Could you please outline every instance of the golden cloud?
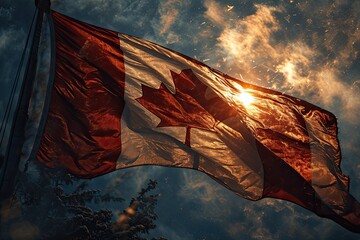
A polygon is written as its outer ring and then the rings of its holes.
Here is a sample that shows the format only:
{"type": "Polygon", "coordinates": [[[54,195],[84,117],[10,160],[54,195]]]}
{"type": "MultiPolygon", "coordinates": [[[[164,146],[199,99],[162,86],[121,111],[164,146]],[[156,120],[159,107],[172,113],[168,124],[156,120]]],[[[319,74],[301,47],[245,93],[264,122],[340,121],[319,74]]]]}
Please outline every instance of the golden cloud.
{"type": "Polygon", "coordinates": [[[205,17],[215,24],[219,25],[223,25],[226,24],[226,20],[223,15],[221,10],[223,9],[220,4],[212,0],[206,0],[204,4],[206,9],[206,11],[204,15],[205,17]]]}
{"type": "Polygon", "coordinates": [[[179,13],[179,10],[176,8],[177,4],[181,3],[181,0],[170,0],[163,3],[160,6],[159,12],[160,14],[160,23],[161,25],[160,34],[163,34],[168,31],[168,30],[173,23],[177,17],[179,13]]]}
{"type": "Polygon", "coordinates": [[[158,31],[160,35],[166,35],[166,43],[169,44],[177,43],[180,39],[179,36],[172,31],[170,30],[171,26],[175,23],[176,20],[179,20],[179,12],[181,8],[187,4],[187,0],[168,0],[168,1],[160,3],[158,11],[160,15],[160,20],[159,24],[158,31]]]}
{"type": "MultiPolygon", "coordinates": [[[[255,3],[255,12],[242,18],[237,18],[234,12],[227,12],[226,8],[213,0],[206,0],[205,4],[206,10],[204,17],[208,19],[221,30],[217,40],[217,54],[222,67],[232,75],[246,81],[259,85],[292,94],[296,94],[329,108],[333,107],[335,103],[341,103],[340,117],[350,123],[356,124],[360,116],[360,95],[356,93],[355,88],[341,79],[342,70],[350,65],[352,61],[359,56],[354,46],[356,43],[360,43],[360,23],[354,20],[355,13],[351,13],[349,19],[326,21],[325,27],[341,23],[343,27],[329,27],[329,31],[325,31],[323,40],[317,32],[313,33],[311,41],[307,41],[305,37],[307,33],[299,33],[291,37],[282,37],[281,41],[275,38],[275,34],[286,36],[288,30],[283,27],[284,19],[280,19],[277,14],[286,15],[285,19],[287,23],[291,23],[291,17],[284,6],[269,6],[255,3]],[[330,52],[336,57],[327,57],[326,52],[330,52]],[[350,31],[346,29],[347,25],[352,26],[350,31]],[[347,41],[341,43],[342,38],[347,41]]],[[[309,6],[300,6],[308,10],[309,6]]],[[[307,21],[308,25],[313,21],[307,21]]]]}

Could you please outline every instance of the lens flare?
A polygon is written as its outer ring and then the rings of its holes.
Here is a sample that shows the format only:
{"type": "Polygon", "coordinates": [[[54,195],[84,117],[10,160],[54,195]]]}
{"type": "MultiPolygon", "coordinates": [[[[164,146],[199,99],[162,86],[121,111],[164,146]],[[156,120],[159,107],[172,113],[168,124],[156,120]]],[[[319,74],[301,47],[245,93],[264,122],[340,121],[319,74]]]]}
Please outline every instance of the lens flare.
{"type": "Polygon", "coordinates": [[[245,88],[239,84],[235,82],[232,82],[232,84],[235,88],[236,90],[233,92],[232,97],[235,102],[242,105],[250,111],[251,105],[255,100],[254,96],[245,88]]]}
{"type": "Polygon", "coordinates": [[[244,91],[240,93],[237,97],[237,98],[245,107],[249,107],[254,100],[254,97],[249,93],[244,91]]]}

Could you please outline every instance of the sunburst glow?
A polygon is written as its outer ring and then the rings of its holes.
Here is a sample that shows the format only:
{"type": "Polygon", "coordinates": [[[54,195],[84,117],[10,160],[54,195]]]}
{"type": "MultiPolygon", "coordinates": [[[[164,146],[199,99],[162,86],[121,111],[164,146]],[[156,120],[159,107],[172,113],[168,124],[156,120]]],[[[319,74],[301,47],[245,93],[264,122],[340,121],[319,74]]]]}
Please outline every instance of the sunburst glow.
{"type": "Polygon", "coordinates": [[[254,100],[254,97],[249,93],[244,91],[240,93],[237,97],[240,102],[246,107],[250,106],[251,104],[254,100]]]}

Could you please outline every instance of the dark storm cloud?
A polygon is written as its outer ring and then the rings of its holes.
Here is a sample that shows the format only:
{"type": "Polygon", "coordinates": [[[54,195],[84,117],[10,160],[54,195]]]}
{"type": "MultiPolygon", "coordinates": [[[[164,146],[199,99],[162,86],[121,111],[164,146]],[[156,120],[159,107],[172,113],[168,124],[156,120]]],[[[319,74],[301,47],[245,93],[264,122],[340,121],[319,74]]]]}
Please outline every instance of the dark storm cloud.
{"type": "Polygon", "coordinates": [[[146,34],[152,31],[151,27],[149,27],[149,24],[156,13],[158,1],[135,1],[127,0],[123,1],[111,0],[107,1],[91,0],[65,0],[63,1],[55,1],[53,4],[53,9],[67,14],[80,20],[121,32],[125,32],[129,34],[138,35],[146,34]]]}
{"type": "Polygon", "coordinates": [[[0,73],[2,77],[1,82],[6,83],[13,80],[14,72],[16,69],[16,65],[19,61],[19,57],[15,53],[21,52],[23,47],[23,42],[22,40],[26,38],[26,34],[25,30],[21,28],[17,30],[16,26],[10,26],[8,27],[4,27],[0,29],[0,60],[3,64],[0,68],[0,73]]]}
{"type": "Polygon", "coordinates": [[[11,7],[8,8],[4,7],[0,7],[0,17],[3,18],[7,19],[11,19],[13,11],[13,8],[11,7]]]}

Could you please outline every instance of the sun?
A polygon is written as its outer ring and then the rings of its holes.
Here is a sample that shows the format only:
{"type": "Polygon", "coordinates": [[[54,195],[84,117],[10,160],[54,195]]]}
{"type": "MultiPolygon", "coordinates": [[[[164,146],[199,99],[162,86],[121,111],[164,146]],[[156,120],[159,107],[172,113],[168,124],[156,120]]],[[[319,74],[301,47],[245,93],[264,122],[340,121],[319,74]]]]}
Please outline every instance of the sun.
{"type": "Polygon", "coordinates": [[[234,91],[232,96],[234,101],[242,105],[249,110],[250,110],[251,105],[255,100],[254,96],[247,91],[244,87],[239,84],[235,82],[233,82],[233,86],[238,90],[236,91],[234,91]]]}
{"type": "Polygon", "coordinates": [[[251,105],[251,104],[254,100],[254,97],[249,93],[244,91],[240,93],[237,97],[237,99],[245,106],[243,107],[247,107],[251,105]]]}

